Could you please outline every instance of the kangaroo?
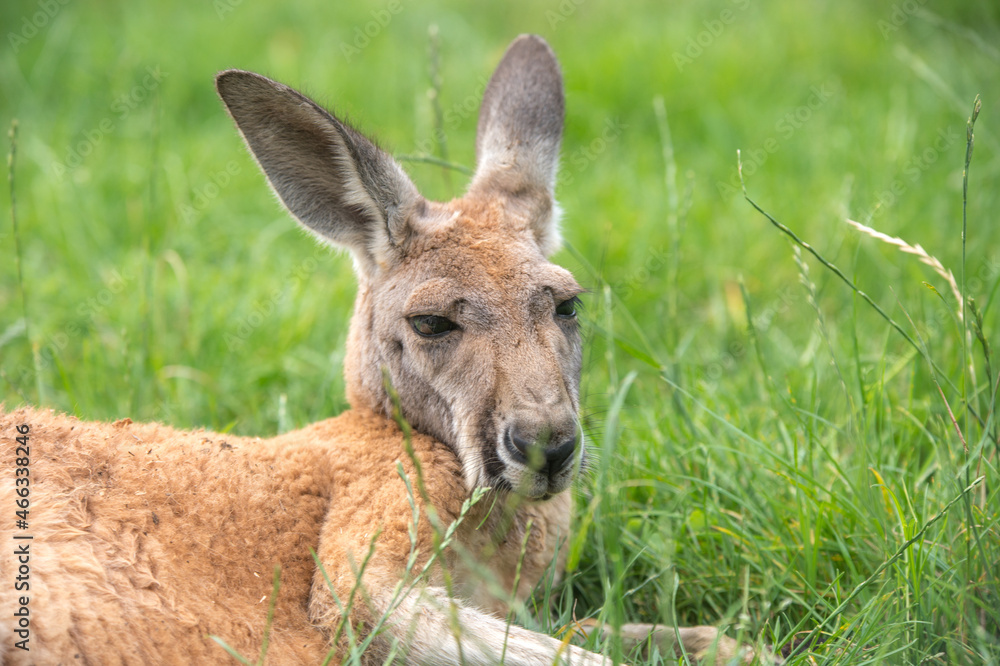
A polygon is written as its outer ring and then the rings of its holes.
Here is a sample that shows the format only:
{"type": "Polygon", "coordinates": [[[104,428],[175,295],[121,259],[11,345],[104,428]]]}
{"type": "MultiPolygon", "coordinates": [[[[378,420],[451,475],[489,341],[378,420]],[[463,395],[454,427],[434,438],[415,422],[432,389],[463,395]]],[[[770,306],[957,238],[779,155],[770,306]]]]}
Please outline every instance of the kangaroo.
{"type": "MultiPolygon", "coordinates": [[[[232,70],[217,75],[217,91],[270,184],[292,215],[319,239],[351,252],[359,287],[347,344],[345,370],[349,412],[268,440],[130,422],[94,423],[27,407],[0,414],[0,435],[6,443],[23,436],[24,458],[3,456],[4,479],[28,478],[30,514],[26,525],[14,525],[15,484],[4,482],[0,494],[2,540],[0,608],[29,608],[28,617],[0,621],[0,664],[103,663],[222,663],[231,659],[215,640],[252,659],[267,641],[267,664],[317,664],[356,657],[363,663],[548,665],[611,663],[605,657],[503,620],[510,606],[524,601],[547,571],[562,572],[571,511],[569,487],[587,461],[578,415],[582,341],[575,308],[582,289],[569,272],[547,261],[560,243],[554,188],[564,115],[561,73],[554,55],[542,38],[522,35],[511,44],[484,92],[476,139],[477,167],[466,195],[445,204],[424,200],[398,163],[368,139],[297,91],[251,72],[232,70]],[[280,588],[268,617],[274,565],[280,565],[280,588]],[[26,584],[16,592],[10,582],[20,570],[26,584]]],[[[739,657],[736,644],[710,627],[672,628],[630,624],[620,629],[628,644],[656,643],[662,651],[684,650],[697,658],[712,653],[718,665],[739,657]]]]}

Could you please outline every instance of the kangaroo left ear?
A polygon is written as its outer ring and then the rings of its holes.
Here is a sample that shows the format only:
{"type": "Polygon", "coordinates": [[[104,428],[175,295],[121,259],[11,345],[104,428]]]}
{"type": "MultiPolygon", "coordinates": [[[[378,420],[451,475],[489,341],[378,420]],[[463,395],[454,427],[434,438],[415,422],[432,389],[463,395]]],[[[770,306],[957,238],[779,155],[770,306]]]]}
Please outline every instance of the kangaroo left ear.
{"type": "Polygon", "coordinates": [[[479,116],[476,145],[477,169],[468,193],[502,197],[510,207],[523,210],[539,247],[545,256],[553,253],[561,245],[558,224],[559,210],[554,198],[554,189],[565,110],[562,76],[555,55],[544,39],[534,35],[522,35],[511,43],[486,88],[479,116]]]}
{"type": "Polygon", "coordinates": [[[359,278],[371,276],[391,258],[410,233],[410,221],[425,203],[399,164],[358,132],[297,91],[257,74],[236,70],[219,73],[216,81],[217,91],[272,187],[290,212],[304,227],[323,239],[352,250],[359,278]]]}

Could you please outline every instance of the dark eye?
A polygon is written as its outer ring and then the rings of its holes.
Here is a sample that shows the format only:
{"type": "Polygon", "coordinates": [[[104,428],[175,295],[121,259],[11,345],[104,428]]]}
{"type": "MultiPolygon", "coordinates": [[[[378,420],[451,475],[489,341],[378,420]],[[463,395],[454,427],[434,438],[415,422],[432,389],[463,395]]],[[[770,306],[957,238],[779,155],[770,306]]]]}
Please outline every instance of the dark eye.
{"type": "Polygon", "coordinates": [[[450,320],[444,317],[432,315],[419,315],[410,318],[411,325],[415,332],[424,337],[434,337],[441,336],[457,328],[456,324],[450,320]]]}
{"type": "Polygon", "coordinates": [[[579,302],[578,298],[574,297],[558,304],[556,308],[556,313],[559,317],[568,318],[574,318],[576,315],[576,308],[579,302]]]}

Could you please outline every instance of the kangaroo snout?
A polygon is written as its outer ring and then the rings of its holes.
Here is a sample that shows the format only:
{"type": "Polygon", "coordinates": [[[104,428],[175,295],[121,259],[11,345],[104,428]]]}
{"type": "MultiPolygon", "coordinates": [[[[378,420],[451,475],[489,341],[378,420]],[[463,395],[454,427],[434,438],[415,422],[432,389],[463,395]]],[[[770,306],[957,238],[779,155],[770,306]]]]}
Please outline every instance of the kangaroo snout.
{"type": "Polygon", "coordinates": [[[515,425],[508,428],[505,434],[504,444],[514,460],[519,463],[527,466],[533,471],[539,474],[550,478],[562,471],[567,462],[572,462],[571,458],[576,450],[577,439],[575,434],[552,442],[550,438],[543,438],[535,439],[525,435],[515,425]]]}
{"type": "Polygon", "coordinates": [[[500,456],[504,463],[504,476],[516,492],[531,498],[546,498],[557,494],[568,487],[577,473],[581,458],[578,454],[582,445],[576,431],[576,421],[571,412],[556,418],[546,418],[537,414],[522,413],[513,415],[501,432],[500,456]]]}

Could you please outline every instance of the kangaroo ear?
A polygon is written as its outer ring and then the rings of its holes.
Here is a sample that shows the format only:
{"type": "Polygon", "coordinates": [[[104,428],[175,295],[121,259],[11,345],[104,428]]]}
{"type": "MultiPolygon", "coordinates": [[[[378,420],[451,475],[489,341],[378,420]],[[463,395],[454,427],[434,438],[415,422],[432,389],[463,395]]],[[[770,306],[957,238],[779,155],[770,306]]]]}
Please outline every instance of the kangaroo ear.
{"type": "Polygon", "coordinates": [[[370,274],[389,259],[395,248],[406,240],[411,215],[424,205],[424,201],[398,163],[359,133],[295,90],[252,72],[232,70],[220,73],[216,79],[217,90],[248,146],[274,190],[294,217],[317,236],[353,251],[359,272],[370,274]]]}
{"type": "Polygon", "coordinates": [[[565,108],[561,73],[554,53],[541,37],[523,34],[511,43],[486,88],[479,116],[476,145],[477,167],[469,193],[506,197],[508,205],[523,209],[540,248],[545,255],[553,252],[559,247],[558,210],[553,197],[565,108]]]}

